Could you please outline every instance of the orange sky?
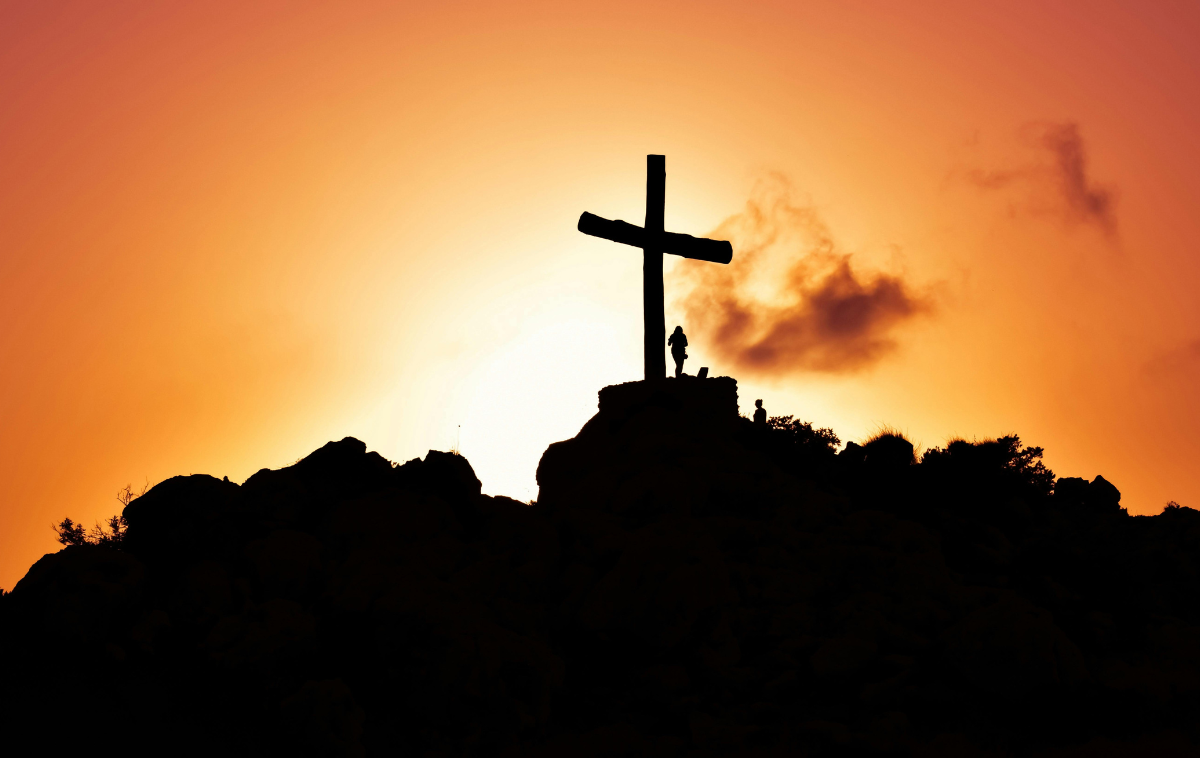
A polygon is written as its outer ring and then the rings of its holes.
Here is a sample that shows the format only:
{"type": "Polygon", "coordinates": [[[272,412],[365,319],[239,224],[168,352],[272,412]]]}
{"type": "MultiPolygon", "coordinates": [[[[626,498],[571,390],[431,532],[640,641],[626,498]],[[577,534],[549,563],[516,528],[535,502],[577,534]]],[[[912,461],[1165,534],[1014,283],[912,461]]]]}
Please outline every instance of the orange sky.
{"type": "MultiPolygon", "coordinates": [[[[1197,380],[1200,376],[1200,219],[1199,10],[1187,3],[575,3],[234,3],[0,2],[0,587],[10,588],[36,558],[56,547],[49,524],[68,515],[88,523],[116,512],[115,491],[177,474],[208,473],[241,481],[262,466],[285,466],[329,440],[353,434],[393,461],[460,444],[490,493],[533,498],[536,461],[548,442],[572,436],[593,411],[598,387],[640,377],[640,254],[575,232],[580,211],[641,223],[646,153],[667,155],[667,229],[703,235],[754,202],[785,202],[826,231],[835,254],[864,279],[891,276],[929,308],[886,329],[890,349],[855,367],[741,369],[685,320],[697,264],[668,262],[668,326],[681,322],[693,338],[689,365],[739,376],[743,412],[760,396],[771,413],[793,413],[857,440],[888,423],[929,448],[952,438],[1019,433],[1059,474],[1110,478],[1133,513],[1157,513],[1168,499],[1200,506],[1197,380]],[[1078,135],[1066,149],[1052,135],[1078,135]]],[[[804,240],[766,251],[763,266],[808,260],[804,240]]],[[[744,296],[763,305],[792,302],[769,280],[744,296]]]]}

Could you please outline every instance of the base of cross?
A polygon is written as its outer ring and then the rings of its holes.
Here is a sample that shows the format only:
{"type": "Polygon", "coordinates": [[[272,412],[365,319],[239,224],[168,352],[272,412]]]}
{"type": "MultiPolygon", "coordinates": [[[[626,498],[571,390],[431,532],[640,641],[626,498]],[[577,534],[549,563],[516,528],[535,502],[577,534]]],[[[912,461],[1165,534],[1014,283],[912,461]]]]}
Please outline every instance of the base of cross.
{"type": "Polygon", "coordinates": [[[651,381],[636,381],[605,387],[599,391],[599,414],[615,423],[650,408],[657,408],[667,417],[683,416],[700,421],[723,421],[736,422],[739,417],[737,382],[733,377],[695,377],[686,375],[651,381]]]}
{"type": "Polygon", "coordinates": [[[539,504],[549,507],[604,508],[632,470],[655,470],[667,478],[661,481],[665,498],[691,497],[672,484],[670,471],[677,457],[690,458],[712,454],[715,449],[725,449],[748,421],[739,415],[736,379],[729,377],[699,378],[688,376],[647,381],[637,381],[605,387],[599,391],[599,409],[574,438],[550,444],[538,464],[539,504]],[[630,467],[631,460],[640,460],[639,467],[630,467]]]}

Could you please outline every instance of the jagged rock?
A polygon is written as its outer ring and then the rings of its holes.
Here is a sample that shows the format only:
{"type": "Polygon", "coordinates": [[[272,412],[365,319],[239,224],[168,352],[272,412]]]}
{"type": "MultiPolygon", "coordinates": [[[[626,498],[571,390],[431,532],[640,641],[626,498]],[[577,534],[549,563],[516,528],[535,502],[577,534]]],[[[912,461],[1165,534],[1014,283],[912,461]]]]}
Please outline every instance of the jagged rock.
{"type": "Polygon", "coordinates": [[[123,514],[129,526],[127,546],[130,552],[156,563],[177,566],[190,562],[223,544],[231,529],[236,531],[235,515],[241,491],[238,485],[206,475],[190,475],[167,479],[127,505],[123,514]]]}
{"type": "Polygon", "coordinates": [[[832,676],[842,676],[851,675],[860,671],[878,655],[878,645],[872,640],[853,637],[837,637],[827,641],[814,652],[810,659],[813,670],[819,675],[832,676]]]}
{"type": "Polygon", "coordinates": [[[1087,680],[1088,674],[1082,653],[1053,621],[1049,612],[1035,607],[1013,593],[1004,593],[999,600],[975,611],[948,630],[944,636],[947,658],[955,668],[981,689],[1013,698],[1018,698],[1046,688],[1069,689],[1087,680]]]}
{"type": "Polygon", "coordinates": [[[130,554],[99,546],[78,545],[45,556],[36,563],[6,598],[14,619],[25,625],[25,633],[63,646],[72,647],[83,654],[122,660],[126,655],[117,632],[139,609],[145,582],[145,572],[142,563],[130,554]]]}
{"type": "Polygon", "coordinates": [[[1088,487],[1087,499],[1089,504],[1099,510],[1104,511],[1115,512],[1120,506],[1121,494],[1117,488],[1098,474],[1088,487]]]}
{"type": "Polygon", "coordinates": [[[1103,477],[1098,475],[1090,484],[1086,479],[1067,477],[1058,479],[1055,485],[1055,498],[1071,505],[1082,506],[1099,513],[1115,514],[1120,512],[1120,504],[1121,492],[1103,477]]]}
{"type": "Polygon", "coordinates": [[[361,740],[365,715],[355,701],[351,690],[339,679],[306,682],[297,693],[284,700],[280,705],[284,725],[296,743],[295,748],[300,752],[353,757],[365,755],[361,740]]]}

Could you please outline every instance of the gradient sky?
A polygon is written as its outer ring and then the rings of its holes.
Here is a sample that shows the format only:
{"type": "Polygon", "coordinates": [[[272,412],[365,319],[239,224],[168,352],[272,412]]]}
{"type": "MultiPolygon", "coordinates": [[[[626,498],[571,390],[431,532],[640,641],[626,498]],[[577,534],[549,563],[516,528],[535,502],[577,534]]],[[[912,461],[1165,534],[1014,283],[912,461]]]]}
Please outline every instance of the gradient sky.
{"type": "Polygon", "coordinates": [[[580,211],[642,223],[646,153],[667,155],[667,229],[698,234],[734,230],[735,267],[716,277],[706,263],[667,262],[668,326],[681,322],[691,338],[689,366],[738,377],[743,413],[760,396],[771,414],[794,414],[858,440],[889,424],[925,447],[1016,432],[1059,474],[1111,479],[1132,513],[1157,513],[1168,500],[1199,506],[1200,258],[1200,7],[1194,3],[900,2],[307,3],[297,2],[0,2],[0,584],[9,589],[36,558],[57,548],[49,525],[67,515],[89,524],[118,511],[117,489],[200,472],[242,481],[259,468],[286,466],[329,440],[352,435],[396,462],[459,445],[490,493],[533,499],[536,462],[547,443],[572,436],[595,409],[597,388],[641,375],[640,254],[577,233],[580,211]],[[821,332],[820,293],[869,297],[891,281],[916,308],[882,305],[843,340],[837,324],[821,332]],[[753,328],[733,341],[717,339],[720,320],[744,311],[753,328]],[[788,334],[787,349],[764,353],[741,348],[769,334],[788,334]]]}

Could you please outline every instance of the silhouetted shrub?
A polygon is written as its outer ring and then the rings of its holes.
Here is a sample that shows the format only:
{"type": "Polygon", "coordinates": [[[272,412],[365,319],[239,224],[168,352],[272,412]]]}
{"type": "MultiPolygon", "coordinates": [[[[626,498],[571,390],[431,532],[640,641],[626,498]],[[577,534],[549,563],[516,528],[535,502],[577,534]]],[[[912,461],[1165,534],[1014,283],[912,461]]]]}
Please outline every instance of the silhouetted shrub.
{"type": "Polygon", "coordinates": [[[82,524],[76,524],[68,517],[63,520],[60,524],[52,525],[52,527],[56,532],[59,543],[68,546],[87,544],[89,543],[88,536],[85,529],[82,524]]]}
{"type": "Polygon", "coordinates": [[[808,449],[827,449],[833,452],[840,443],[840,439],[832,429],[826,428],[814,428],[811,422],[803,422],[790,415],[770,417],[767,422],[768,427],[777,432],[777,436],[790,444],[808,449]]]}
{"type": "Polygon", "coordinates": [[[1001,475],[1015,482],[1032,487],[1041,494],[1048,495],[1054,490],[1055,475],[1041,460],[1044,450],[1040,447],[1022,447],[1019,435],[1009,435],[997,439],[978,442],[969,442],[965,440],[953,440],[944,448],[932,448],[923,455],[921,461],[922,465],[935,470],[956,469],[960,474],[973,477],[1001,475]]]}
{"type": "Polygon", "coordinates": [[[841,441],[832,429],[824,428],[814,428],[810,422],[803,422],[790,415],[768,418],[765,431],[760,427],[755,427],[756,446],[771,457],[782,469],[795,475],[807,478],[821,475],[836,456],[836,448],[841,441]]]}
{"type": "Polygon", "coordinates": [[[893,471],[900,470],[916,462],[914,445],[900,432],[889,429],[885,429],[874,435],[865,442],[862,447],[865,452],[865,462],[870,468],[882,471],[893,471]]]}
{"type": "Polygon", "coordinates": [[[1004,468],[1013,473],[1022,481],[1047,494],[1051,491],[1055,478],[1054,472],[1046,467],[1042,459],[1044,451],[1042,447],[1021,447],[1021,441],[1018,435],[1008,435],[994,442],[1003,449],[1005,460],[1004,468]]]}
{"type": "Polygon", "coordinates": [[[897,428],[884,424],[879,427],[877,431],[870,436],[862,443],[864,447],[869,444],[880,439],[891,438],[900,438],[908,442],[906,434],[897,428]]]}
{"type": "Polygon", "coordinates": [[[128,526],[123,515],[113,515],[104,524],[98,523],[89,531],[85,531],[83,525],[74,523],[71,518],[65,518],[61,523],[52,526],[56,533],[58,541],[65,546],[69,546],[89,544],[115,548],[120,546],[124,539],[128,526]]]}
{"type": "MultiPolygon", "coordinates": [[[[65,518],[60,524],[51,525],[57,536],[59,543],[65,546],[72,546],[88,544],[114,548],[120,548],[126,536],[128,524],[123,513],[111,517],[103,523],[98,523],[89,531],[69,518],[65,518]]],[[[130,484],[118,491],[117,498],[123,508],[148,490],[148,482],[139,493],[134,493],[130,484]]]]}

